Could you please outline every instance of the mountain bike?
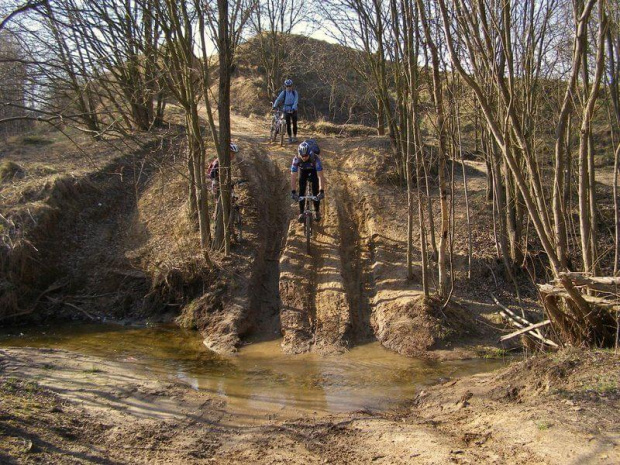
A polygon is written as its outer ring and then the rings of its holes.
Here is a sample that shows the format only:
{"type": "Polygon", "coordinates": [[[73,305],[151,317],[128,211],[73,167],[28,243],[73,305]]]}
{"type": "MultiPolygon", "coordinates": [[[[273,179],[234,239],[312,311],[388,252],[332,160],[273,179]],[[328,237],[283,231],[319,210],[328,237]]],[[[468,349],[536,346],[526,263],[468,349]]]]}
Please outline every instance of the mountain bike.
{"type": "Polygon", "coordinates": [[[275,109],[272,116],[270,132],[270,141],[275,142],[279,135],[280,141],[280,145],[283,146],[284,144],[284,135],[286,131],[286,127],[285,116],[284,112],[279,109],[275,109]]]}
{"type": "Polygon", "coordinates": [[[304,212],[302,213],[304,221],[304,233],[306,240],[306,249],[308,254],[312,253],[311,252],[311,241],[313,222],[316,218],[316,214],[314,201],[320,200],[318,196],[311,195],[311,187],[309,184],[306,189],[306,195],[298,197],[300,201],[304,201],[304,212]]]}
{"type": "MultiPolygon", "coordinates": [[[[243,179],[235,181],[231,184],[231,206],[228,223],[231,237],[238,243],[242,242],[243,232],[242,205],[239,204],[239,197],[234,187],[245,183],[248,181],[243,179]]],[[[221,205],[220,201],[217,201],[213,218],[216,222],[219,211],[221,205]]]]}
{"type": "Polygon", "coordinates": [[[236,242],[238,243],[242,241],[243,231],[242,210],[241,206],[238,201],[239,199],[238,195],[235,189],[235,187],[243,184],[247,182],[246,180],[239,180],[232,183],[231,200],[231,210],[229,224],[230,225],[231,237],[234,237],[236,242]]]}

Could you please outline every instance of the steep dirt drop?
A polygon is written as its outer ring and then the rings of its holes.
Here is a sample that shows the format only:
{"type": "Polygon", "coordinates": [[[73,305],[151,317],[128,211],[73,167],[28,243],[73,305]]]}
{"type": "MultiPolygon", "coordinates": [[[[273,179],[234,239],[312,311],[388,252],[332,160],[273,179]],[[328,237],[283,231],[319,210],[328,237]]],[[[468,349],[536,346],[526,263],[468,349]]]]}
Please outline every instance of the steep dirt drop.
{"type": "Polygon", "coordinates": [[[278,260],[288,220],[285,197],[287,187],[279,170],[263,150],[259,141],[246,136],[243,144],[240,159],[235,166],[236,174],[245,183],[236,188],[242,209],[244,228],[243,239],[235,244],[232,258],[238,265],[234,272],[223,276],[221,289],[217,287],[204,295],[205,311],[201,311],[201,331],[205,337],[204,342],[207,347],[219,353],[233,353],[241,342],[242,338],[256,341],[276,338],[280,336],[278,284],[279,269],[278,260]]]}
{"type": "Polygon", "coordinates": [[[323,220],[315,228],[312,240],[312,250],[310,255],[305,253],[305,242],[302,225],[293,221],[289,227],[288,240],[281,259],[280,294],[282,302],[281,320],[284,338],[283,348],[286,352],[295,353],[314,351],[326,354],[343,352],[358,340],[367,340],[372,337],[368,296],[368,261],[362,258],[361,239],[366,232],[360,232],[360,215],[355,214],[356,210],[347,187],[347,178],[340,170],[338,157],[328,150],[329,155],[323,157],[328,195],[321,206],[323,220]]]}

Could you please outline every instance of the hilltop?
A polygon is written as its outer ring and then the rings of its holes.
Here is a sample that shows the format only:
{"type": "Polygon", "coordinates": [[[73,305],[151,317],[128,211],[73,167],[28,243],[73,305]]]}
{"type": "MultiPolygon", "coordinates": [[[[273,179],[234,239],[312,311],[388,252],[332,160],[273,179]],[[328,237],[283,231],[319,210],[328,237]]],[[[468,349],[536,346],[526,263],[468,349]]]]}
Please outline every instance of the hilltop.
{"type": "MultiPolygon", "coordinates": [[[[361,52],[339,45],[298,35],[283,35],[284,51],[281,72],[284,77],[293,79],[300,96],[299,114],[301,119],[316,122],[325,120],[335,123],[365,124],[372,126],[376,124],[373,106],[372,91],[355,70],[355,66],[363,67],[363,56],[361,52]]],[[[232,79],[231,90],[231,109],[244,116],[254,115],[263,116],[269,111],[271,102],[277,97],[266,93],[265,70],[260,60],[260,42],[257,36],[238,46],[237,54],[238,60],[232,79]]]]}

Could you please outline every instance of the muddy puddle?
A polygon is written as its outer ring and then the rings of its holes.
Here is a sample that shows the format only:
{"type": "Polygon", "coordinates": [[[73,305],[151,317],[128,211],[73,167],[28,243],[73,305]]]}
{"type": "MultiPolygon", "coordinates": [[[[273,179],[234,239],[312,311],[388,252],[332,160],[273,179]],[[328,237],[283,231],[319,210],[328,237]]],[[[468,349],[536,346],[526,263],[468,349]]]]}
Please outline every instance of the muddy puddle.
{"type": "Polygon", "coordinates": [[[129,327],[99,324],[31,329],[0,335],[0,347],[27,347],[64,349],[120,362],[133,367],[137,374],[153,373],[164,379],[179,380],[196,389],[204,390],[224,397],[231,408],[249,413],[282,414],[313,413],[318,415],[363,410],[380,411],[396,407],[412,399],[419,390],[448,378],[492,370],[507,364],[506,360],[479,359],[447,362],[434,362],[407,358],[386,350],[378,342],[356,347],[346,354],[324,357],[315,354],[289,355],[283,354],[278,340],[247,345],[236,355],[228,357],[218,355],[205,348],[198,333],[167,326],[145,327],[129,327]]]}

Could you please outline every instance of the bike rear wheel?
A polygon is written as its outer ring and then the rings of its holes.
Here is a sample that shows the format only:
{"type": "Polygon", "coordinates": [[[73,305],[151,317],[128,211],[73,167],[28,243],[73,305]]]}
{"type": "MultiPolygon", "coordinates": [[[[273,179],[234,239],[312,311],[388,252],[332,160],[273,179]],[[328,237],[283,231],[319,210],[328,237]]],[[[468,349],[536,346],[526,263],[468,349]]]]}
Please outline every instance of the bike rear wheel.
{"type": "Polygon", "coordinates": [[[277,135],[277,127],[275,123],[273,121],[271,125],[270,136],[270,140],[271,142],[275,142],[277,135]]]}
{"type": "Polygon", "coordinates": [[[236,206],[234,210],[235,214],[233,219],[234,229],[235,227],[237,241],[240,242],[242,241],[242,236],[243,232],[242,225],[242,215],[239,206],[236,206]]]}

